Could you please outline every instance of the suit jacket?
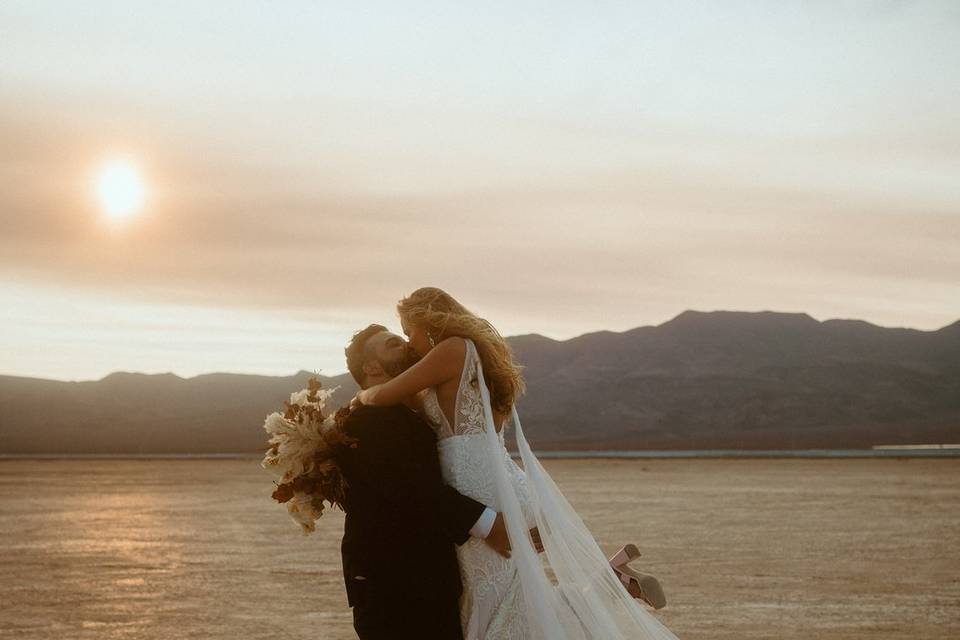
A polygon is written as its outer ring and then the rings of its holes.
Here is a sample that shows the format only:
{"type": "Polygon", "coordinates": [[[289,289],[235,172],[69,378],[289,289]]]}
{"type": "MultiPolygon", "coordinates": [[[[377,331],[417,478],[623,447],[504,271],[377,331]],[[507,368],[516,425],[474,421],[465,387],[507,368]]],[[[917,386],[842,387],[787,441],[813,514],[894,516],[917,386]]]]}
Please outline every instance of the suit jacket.
{"type": "Polygon", "coordinates": [[[455,602],[463,590],[454,544],[464,544],[469,537],[469,531],[486,507],[443,483],[434,433],[416,413],[402,405],[390,407],[363,406],[354,410],[344,423],[345,432],[358,440],[356,448],[345,448],[336,458],[348,485],[345,498],[345,529],[341,547],[344,577],[349,604],[353,607],[371,602],[455,602]]]}

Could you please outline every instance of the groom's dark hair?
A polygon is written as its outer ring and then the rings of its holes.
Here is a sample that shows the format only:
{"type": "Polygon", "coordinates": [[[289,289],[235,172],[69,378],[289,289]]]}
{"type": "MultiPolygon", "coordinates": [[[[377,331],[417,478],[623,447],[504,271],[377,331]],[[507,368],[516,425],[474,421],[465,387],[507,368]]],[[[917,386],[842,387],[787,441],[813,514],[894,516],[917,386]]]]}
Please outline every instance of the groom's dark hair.
{"type": "Polygon", "coordinates": [[[381,332],[389,330],[384,326],[377,324],[372,324],[367,327],[355,333],[350,342],[345,349],[346,360],[348,368],[352,376],[359,386],[363,386],[365,378],[363,367],[369,356],[366,348],[366,344],[369,338],[381,332]]]}

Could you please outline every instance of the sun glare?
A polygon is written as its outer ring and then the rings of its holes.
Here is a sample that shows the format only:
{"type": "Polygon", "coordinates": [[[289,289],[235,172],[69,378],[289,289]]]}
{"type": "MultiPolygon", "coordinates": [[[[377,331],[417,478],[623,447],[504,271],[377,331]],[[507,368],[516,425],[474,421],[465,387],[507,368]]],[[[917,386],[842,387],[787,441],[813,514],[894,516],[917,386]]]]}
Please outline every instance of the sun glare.
{"type": "Polygon", "coordinates": [[[114,161],[103,167],[98,176],[98,196],[103,211],[112,218],[116,219],[129,217],[137,212],[142,208],[144,200],[144,189],[142,180],[136,168],[129,161],[114,161]]]}

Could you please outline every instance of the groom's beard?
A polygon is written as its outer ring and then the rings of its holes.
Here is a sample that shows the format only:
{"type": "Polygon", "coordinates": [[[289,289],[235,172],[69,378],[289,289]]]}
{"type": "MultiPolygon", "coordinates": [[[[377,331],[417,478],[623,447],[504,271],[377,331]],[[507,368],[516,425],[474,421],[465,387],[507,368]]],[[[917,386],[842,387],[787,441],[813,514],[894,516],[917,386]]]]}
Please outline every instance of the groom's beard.
{"type": "Polygon", "coordinates": [[[392,378],[401,374],[415,364],[420,359],[412,348],[408,348],[403,357],[399,358],[395,361],[389,362],[381,361],[380,363],[385,373],[392,378]]]}

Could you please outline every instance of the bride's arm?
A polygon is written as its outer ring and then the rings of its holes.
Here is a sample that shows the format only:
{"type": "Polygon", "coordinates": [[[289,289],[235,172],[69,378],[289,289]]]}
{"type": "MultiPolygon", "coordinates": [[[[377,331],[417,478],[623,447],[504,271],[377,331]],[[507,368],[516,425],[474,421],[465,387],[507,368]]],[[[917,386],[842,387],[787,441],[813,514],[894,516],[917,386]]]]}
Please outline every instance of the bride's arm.
{"type": "Polygon", "coordinates": [[[416,413],[422,415],[424,414],[424,402],[425,391],[422,391],[405,399],[401,402],[416,413]]]}
{"type": "Polygon", "coordinates": [[[370,387],[360,392],[356,397],[362,404],[382,406],[395,405],[423,390],[457,378],[461,375],[466,353],[466,342],[460,337],[451,337],[442,341],[429,351],[421,360],[399,375],[384,383],[370,387]]]}

